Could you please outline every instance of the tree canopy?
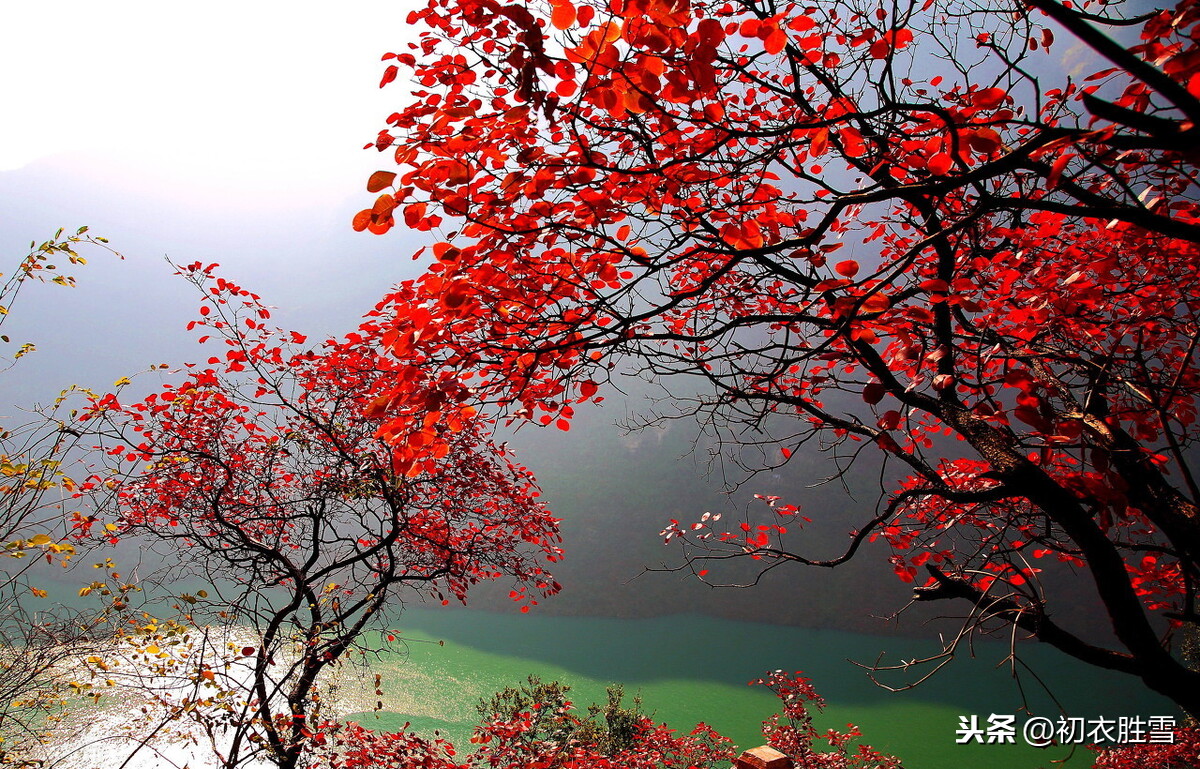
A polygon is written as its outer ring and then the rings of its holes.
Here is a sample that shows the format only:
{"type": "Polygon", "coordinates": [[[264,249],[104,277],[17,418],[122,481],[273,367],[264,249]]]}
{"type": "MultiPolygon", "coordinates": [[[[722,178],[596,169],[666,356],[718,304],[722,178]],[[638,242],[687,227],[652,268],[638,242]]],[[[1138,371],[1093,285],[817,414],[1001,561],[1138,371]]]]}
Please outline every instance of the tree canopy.
{"type": "Polygon", "coordinates": [[[442,234],[423,275],[394,289],[362,332],[389,352],[396,365],[379,403],[384,435],[415,468],[445,444],[421,422],[430,396],[568,430],[575,406],[600,399],[616,367],[630,364],[658,380],[685,374],[705,389],[677,406],[714,426],[744,459],[748,444],[761,450],[751,469],[785,465],[794,452],[821,445],[848,461],[865,450],[881,451],[904,479],[886,484],[840,554],[808,555],[794,536],[806,517],[786,500],[767,500],[763,517],[726,532],[709,520],[671,523],[663,534],[686,542],[687,566],[707,580],[709,561],[751,557],[765,569],[791,562],[832,566],[849,560],[870,539],[887,542],[896,574],[924,601],[951,599],[970,609],[965,630],[1011,627],[1087,662],[1128,673],[1200,716],[1200,676],[1171,655],[1171,636],[1196,624],[1199,489],[1188,458],[1197,436],[1200,267],[1195,140],[1200,109],[1200,7],[1192,0],[1139,15],[1129,3],[939,0],[805,4],[770,0],[557,0],[533,4],[480,0],[431,0],[408,19],[422,31],[406,51],[388,54],[382,83],[410,82],[413,89],[373,145],[396,161],[367,182],[378,199],[353,219],[355,228],[381,234],[397,225],[442,234]],[[1059,624],[1041,571],[1065,566],[1086,577],[1111,621],[1112,639],[1097,642],[1059,624]]]}
{"type": "MultiPolygon", "coordinates": [[[[185,377],[129,403],[118,392],[95,397],[84,418],[112,464],[80,487],[80,493],[102,492],[103,506],[79,525],[82,534],[106,519],[101,537],[130,538],[162,553],[169,573],[152,578],[175,606],[163,622],[146,614],[123,632],[134,654],[126,673],[168,710],[167,722],[187,716],[205,727],[222,767],[232,769],[264,756],[285,769],[303,765],[313,747],[327,681],[321,675],[353,650],[377,648],[386,620],[409,598],[466,601],[468,588],[482,581],[507,579],[525,608],[560,589],[547,568],[560,557],[558,522],[546,509],[528,472],[485,436],[487,425],[468,407],[447,406],[425,414],[425,423],[442,442],[419,467],[397,460],[395,448],[376,435],[381,418],[375,405],[380,388],[391,384],[390,364],[359,340],[331,339],[314,346],[302,335],[273,327],[259,297],[197,263],[179,269],[203,294],[199,315],[190,325],[220,349],[205,364],[189,366],[185,377]]],[[[107,660],[97,660],[108,677],[116,676],[107,660]]]]}
{"type": "MultiPolygon", "coordinates": [[[[119,572],[106,568],[94,597],[101,601],[94,605],[71,605],[47,590],[55,575],[46,570],[68,568],[79,553],[71,536],[71,513],[64,502],[78,489],[80,439],[75,411],[71,408],[84,391],[73,386],[23,419],[7,416],[0,427],[0,764],[30,765],[66,699],[81,693],[81,685],[74,679],[69,662],[96,646],[120,614],[135,586],[119,579],[119,572]]],[[[30,243],[28,253],[0,278],[0,341],[6,346],[13,343],[4,327],[24,290],[37,281],[71,288],[76,280],[65,270],[88,263],[80,252],[101,249],[117,255],[105,238],[89,234],[86,226],[69,233],[60,229],[48,240],[30,243]]],[[[0,368],[6,374],[37,348],[33,341],[21,341],[0,368]]],[[[92,588],[85,587],[80,595],[88,595],[92,588]]]]}

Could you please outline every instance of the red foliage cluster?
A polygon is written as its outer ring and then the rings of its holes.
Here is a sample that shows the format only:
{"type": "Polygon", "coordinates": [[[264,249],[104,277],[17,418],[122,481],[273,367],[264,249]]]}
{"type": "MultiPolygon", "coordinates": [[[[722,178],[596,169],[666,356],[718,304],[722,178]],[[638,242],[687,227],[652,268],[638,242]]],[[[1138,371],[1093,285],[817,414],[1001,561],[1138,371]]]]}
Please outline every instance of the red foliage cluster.
{"type": "MultiPolygon", "coordinates": [[[[512,597],[527,607],[561,589],[546,567],[560,557],[558,522],[538,500],[539,492],[530,474],[488,438],[489,426],[472,408],[435,390],[420,390],[422,429],[430,436],[419,464],[380,434],[380,399],[397,384],[396,369],[404,365],[354,335],[312,346],[303,335],[269,327],[270,313],[258,297],[197,263],[180,270],[205,296],[194,323],[220,347],[205,365],[191,365],[185,378],[127,404],[112,393],[96,398],[87,415],[113,464],[110,475],[93,477],[79,492],[106,487],[113,497],[106,537],[136,536],[156,548],[190,581],[203,580],[210,589],[186,598],[188,620],[202,618],[257,634],[256,643],[242,650],[253,671],[232,685],[245,688],[245,715],[237,720],[228,766],[267,745],[279,767],[296,766],[313,736],[305,725],[320,712],[319,674],[337,662],[409,595],[465,601],[469,587],[482,581],[512,580],[512,597]]],[[[84,532],[95,523],[95,515],[79,523],[84,532]]]]}
{"type": "MultiPolygon", "coordinates": [[[[637,719],[628,745],[607,753],[595,740],[567,738],[565,743],[551,739],[530,739],[531,735],[544,737],[548,720],[557,734],[570,734],[580,722],[569,703],[563,703],[550,714],[538,712],[539,707],[554,707],[554,703],[533,703],[532,709],[507,715],[491,714],[476,730],[471,740],[479,748],[459,762],[455,748],[443,739],[426,740],[406,732],[374,733],[356,724],[329,726],[327,762],[334,769],[376,768],[381,769],[607,769],[706,769],[727,766],[734,754],[730,741],[702,723],[684,736],[641,715],[637,719]]],[[[852,725],[849,733],[828,732],[824,737],[834,749],[831,753],[816,751],[812,744],[817,734],[811,724],[810,705],[822,708],[823,702],[800,672],[792,675],[777,671],[753,683],[768,686],[784,703],[783,723],[778,715],[763,723],[764,733],[771,745],[790,756],[798,769],[901,769],[900,761],[861,744],[851,753],[852,742],[860,735],[852,725]]]]}
{"type": "Polygon", "coordinates": [[[783,703],[783,717],[777,714],[763,723],[763,732],[768,744],[791,758],[796,766],[802,769],[809,767],[827,769],[902,769],[899,758],[880,753],[866,744],[854,744],[862,733],[851,723],[846,733],[830,729],[821,735],[834,750],[830,752],[817,752],[812,745],[818,734],[812,723],[810,708],[823,709],[825,703],[812,686],[810,681],[798,672],[789,676],[782,671],[775,671],[764,678],[752,683],[766,686],[778,696],[783,703]]]}
{"type": "Polygon", "coordinates": [[[1092,769],[1190,769],[1200,764],[1200,727],[1188,727],[1175,731],[1173,744],[1133,745],[1099,749],[1092,769]]]}
{"type": "Polygon", "coordinates": [[[426,740],[406,732],[379,733],[368,730],[355,723],[330,726],[330,736],[323,740],[329,747],[328,764],[333,769],[377,768],[382,769],[577,769],[707,769],[728,763],[732,756],[728,740],[704,725],[698,725],[690,734],[678,735],[673,730],[644,718],[638,725],[633,747],[611,755],[604,754],[593,744],[574,743],[568,746],[530,741],[523,737],[531,730],[532,718],[527,712],[512,720],[495,720],[480,726],[471,740],[480,747],[459,763],[456,749],[443,739],[426,740]]]}
{"type": "Polygon", "coordinates": [[[391,153],[399,170],[376,173],[368,187],[380,196],[353,224],[379,234],[401,222],[416,231],[450,230],[422,277],[398,286],[365,329],[378,344],[409,365],[381,407],[389,437],[403,446],[422,434],[422,390],[504,409],[510,417],[568,429],[575,406],[596,399],[619,360],[640,361],[647,376],[691,375],[708,391],[680,407],[718,423],[764,431],[778,446],[764,464],[778,467],[811,440],[851,457],[872,446],[907,474],[857,526],[845,554],[815,559],[786,546],[778,519],[728,532],[675,526],[691,562],[742,553],[767,562],[842,563],[870,539],[885,539],[898,577],[917,586],[917,598],[969,600],[973,628],[1011,625],[1092,664],[1127,672],[1200,714],[1200,674],[1184,669],[1164,647],[1163,632],[1198,621],[1194,598],[1200,575],[1200,489],[1189,463],[1200,396],[1200,208],[1195,197],[1200,71],[1196,0],[1131,20],[1109,3],[919,1],[875,7],[848,0],[813,5],[755,0],[559,0],[532,5],[486,0],[430,0],[409,19],[424,30],[408,52],[388,55],[387,83],[406,70],[413,93],[372,146],[391,153]],[[1085,571],[1113,625],[1112,643],[1097,646],[1056,623],[1039,572],[1057,561],[1085,571]],[[1058,37],[1106,64],[1082,79],[1057,71],[1058,37]],[[1119,29],[1141,30],[1133,46],[1115,42],[1119,29]]]}
{"type": "MultiPolygon", "coordinates": [[[[395,358],[382,356],[358,338],[326,341],[314,350],[303,335],[268,327],[269,311],[257,297],[196,263],[184,273],[207,293],[198,320],[188,325],[214,333],[226,350],[193,369],[186,379],[124,406],[112,394],[98,399],[92,413],[113,423],[129,440],[105,447],[108,454],[127,463],[150,462],[146,472],[133,472],[117,484],[121,531],[153,532],[204,549],[269,549],[282,555],[310,549],[314,526],[332,529],[360,554],[363,569],[375,574],[396,572],[440,596],[443,589],[461,601],[474,581],[510,576],[545,594],[559,589],[538,562],[559,558],[557,522],[536,499],[540,495],[529,474],[486,438],[488,425],[470,408],[434,392],[422,391],[424,429],[438,445],[418,468],[405,461],[404,452],[380,436],[379,398],[397,384],[395,358]]],[[[294,577],[282,567],[278,579],[294,577]]]]}

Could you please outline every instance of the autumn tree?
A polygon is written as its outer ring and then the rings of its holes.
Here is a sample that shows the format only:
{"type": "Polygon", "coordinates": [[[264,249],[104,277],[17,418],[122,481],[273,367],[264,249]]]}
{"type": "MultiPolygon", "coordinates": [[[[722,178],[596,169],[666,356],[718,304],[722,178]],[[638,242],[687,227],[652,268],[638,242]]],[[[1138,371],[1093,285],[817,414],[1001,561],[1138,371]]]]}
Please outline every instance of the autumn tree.
{"type": "MultiPolygon", "coordinates": [[[[107,584],[95,593],[101,602],[85,606],[56,594],[54,582],[62,583],[62,577],[48,570],[62,571],[78,553],[70,536],[73,520],[69,502],[77,485],[72,476],[80,453],[74,451],[81,437],[72,407],[76,397],[82,402],[82,391],[70,387],[48,404],[22,416],[6,415],[0,428],[0,764],[22,766],[36,764],[35,756],[53,721],[68,698],[75,694],[68,663],[98,642],[109,630],[109,622],[121,607],[121,585],[114,592],[107,584]]],[[[8,372],[36,348],[34,341],[12,342],[4,327],[22,291],[38,282],[70,287],[76,282],[67,270],[85,264],[84,249],[111,249],[104,238],[90,235],[86,226],[68,234],[61,229],[45,242],[31,242],[27,254],[0,282],[0,342],[14,347],[10,357],[6,355],[3,368],[8,372]]]]}
{"type": "Polygon", "coordinates": [[[795,452],[822,445],[846,460],[876,450],[903,476],[863,513],[843,553],[809,553],[793,538],[805,517],[784,499],[762,507],[764,517],[727,532],[706,521],[672,523],[664,534],[687,543],[687,565],[699,573],[722,559],[754,559],[763,570],[788,563],[836,567],[874,539],[888,544],[896,573],[921,601],[950,601],[969,610],[966,630],[1014,629],[1086,662],[1127,673],[1200,716],[1200,675],[1172,656],[1171,634],[1197,625],[1198,485],[1188,458],[1197,436],[1200,207],[1195,200],[1196,127],[1200,114],[1200,8],[1193,0],[1143,14],[1129,3],[947,0],[799,3],[771,0],[548,0],[432,0],[409,16],[421,35],[402,52],[387,54],[383,82],[411,82],[411,94],[373,144],[399,166],[370,177],[375,204],[354,217],[354,227],[380,234],[397,225],[440,235],[424,276],[399,286],[381,305],[373,336],[401,363],[383,428],[403,453],[422,429],[415,377],[516,418],[567,428],[576,405],[598,399],[616,366],[630,363],[661,382],[682,374],[704,391],[678,403],[734,441],[737,457],[750,427],[764,451],[750,469],[783,466],[795,452]],[[1111,624],[1112,640],[1097,643],[1056,619],[1053,591],[1038,579],[1043,568],[1065,565],[1089,582],[1111,624]]]}
{"type": "Polygon", "coordinates": [[[382,418],[381,393],[395,384],[395,365],[357,335],[313,345],[303,335],[270,327],[268,309],[252,294],[197,263],[180,270],[205,295],[198,319],[190,323],[221,349],[203,365],[189,366],[185,378],[129,403],[116,393],[96,398],[88,415],[90,429],[104,437],[103,448],[115,463],[113,475],[97,475],[87,485],[112,490],[113,502],[98,513],[95,526],[109,520],[107,537],[133,539],[162,552],[172,574],[154,580],[174,586],[175,611],[140,620],[125,633],[143,680],[151,679],[168,714],[196,720],[212,737],[222,768],[265,759],[284,769],[305,765],[328,690],[321,675],[353,652],[375,648],[366,631],[380,631],[405,599],[465,600],[469,587],[483,580],[511,580],[514,598],[528,605],[559,589],[545,566],[559,557],[557,522],[546,510],[528,473],[486,438],[486,426],[468,405],[434,390],[425,393],[424,427],[437,439],[421,463],[409,462],[377,434],[382,418]]]}

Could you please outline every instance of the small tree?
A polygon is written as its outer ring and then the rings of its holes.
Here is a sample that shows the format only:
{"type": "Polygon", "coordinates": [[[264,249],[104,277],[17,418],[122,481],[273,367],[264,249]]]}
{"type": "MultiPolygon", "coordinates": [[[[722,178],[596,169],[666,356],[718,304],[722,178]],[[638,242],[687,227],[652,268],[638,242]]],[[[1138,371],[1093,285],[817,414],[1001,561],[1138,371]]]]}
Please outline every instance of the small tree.
{"type": "Polygon", "coordinates": [[[120,464],[116,475],[91,481],[113,489],[114,536],[139,538],[173,562],[173,577],[188,590],[177,598],[186,628],[164,643],[159,622],[135,646],[156,673],[179,682],[179,692],[161,697],[179,715],[190,711],[212,734],[222,767],[230,769],[262,756],[284,769],[300,766],[312,744],[321,712],[322,673],[365,643],[368,629],[379,629],[406,595],[465,601],[469,586],[483,580],[512,579],[515,598],[530,603],[559,589],[544,565],[559,558],[557,522],[536,499],[538,492],[526,471],[483,437],[485,426],[470,408],[436,391],[426,392],[424,425],[440,442],[420,463],[406,462],[377,433],[394,366],[356,335],[312,348],[303,336],[268,327],[269,312],[254,295],[195,263],[180,271],[205,294],[199,319],[192,323],[222,343],[224,352],[138,402],[123,404],[111,393],[95,400],[89,416],[107,438],[103,449],[120,464]]]}
{"type": "MultiPolygon", "coordinates": [[[[77,553],[71,538],[72,512],[66,508],[77,486],[67,471],[79,455],[73,451],[81,438],[70,401],[75,388],[61,392],[52,404],[21,422],[7,416],[0,430],[0,764],[24,766],[39,763],[35,754],[67,699],[82,692],[82,685],[74,681],[67,663],[85,654],[111,629],[106,625],[123,606],[123,598],[133,587],[124,583],[96,591],[106,600],[87,610],[66,605],[61,596],[51,594],[46,567],[66,567],[77,553]]],[[[66,236],[62,229],[44,243],[31,243],[28,255],[0,282],[0,331],[6,322],[22,290],[32,281],[71,287],[76,282],[57,262],[79,267],[87,262],[77,251],[85,247],[110,249],[105,238],[91,236],[85,226],[66,236]]],[[[19,343],[4,369],[9,370],[36,348],[33,341],[19,343]]],[[[0,342],[11,344],[7,334],[0,334],[0,342]]]]}
{"type": "MultiPolygon", "coordinates": [[[[1172,656],[1169,636],[1180,624],[1195,624],[1200,561],[1200,492],[1190,462],[1200,390],[1200,208],[1195,201],[1200,7],[1193,0],[1135,17],[1111,3],[923,1],[798,3],[769,0],[556,0],[534,5],[478,0],[431,0],[409,18],[425,30],[407,52],[386,55],[385,85],[408,67],[416,88],[374,144],[400,167],[370,177],[376,203],[355,218],[355,227],[382,234],[400,220],[415,230],[449,229],[425,275],[392,292],[375,338],[445,388],[506,409],[511,416],[567,429],[575,405],[594,400],[618,363],[632,361],[650,378],[686,375],[703,383],[702,394],[679,399],[678,414],[700,416],[751,470],[781,467],[800,449],[820,445],[835,454],[835,477],[860,453],[874,448],[906,479],[885,484],[841,553],[805,553],[789,539],[804,520],[784,499],[732,531],[674,521],[663,534],[688,543],[686,567],[704,576],[711,562],[752,558],[764,570],[789,562],[829,567],[847,562],[871,539],[887,542],[896,574],[924,601],[956,601],[969,608],[965,631],[1015,629],[1090,664],[1126,673],[1200,716],[1200,675],[1172,656]],[[1093,587],[1113,632],[1104,644],[1060,623],[1053,590],[1038,577],[1045,564],[1065,564],[1093,587]],[[1061,71],[1058,37],[1088,58],[1083,79],[1061,71]]],[[[389,429],[401,445],[421,426],[403,382],[388,403],[389,429]]]]}

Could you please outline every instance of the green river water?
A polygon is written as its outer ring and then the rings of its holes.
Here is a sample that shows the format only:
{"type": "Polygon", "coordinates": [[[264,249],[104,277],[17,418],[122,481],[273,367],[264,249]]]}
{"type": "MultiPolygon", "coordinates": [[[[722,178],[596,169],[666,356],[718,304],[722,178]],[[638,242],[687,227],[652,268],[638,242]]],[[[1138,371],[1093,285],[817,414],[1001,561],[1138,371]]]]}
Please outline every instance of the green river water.
{"type": "MultiPolygon", "coordinates": [[[[408,609],[395,624],[400,638],[369,669],[383,676],[383,712],[357,714],[351,718],[373,729],[397,729],[410,721],[412,730],[429,735],[436,729],[464,749],[476,718],[475,703],[503,687],[522,683],[530,673],[570,684],[576,706],[603,701],[607,684],[620,682],[654,718],[684,732],[703,720],[744,748],[761,744],[760,722],[776,711],[777,699],[766,689],[746,684],[771,669],[804,670],[828,704],[817,726],[842,729],[851,722],[861,727],[864,742],[902,758],[909,769],[1028,769],[1055,766],[1070,753],[1066,748],[1039,749],[1024,745],[1018,729],[1017,745],[955,744],[960,715],[1014,714],[1022,724],[1021,694],[1007,665],[996,666],[1006,651],[1000,643],[977,644],[974,660],[965,654],[917,689],[893,694],[876,686],[850,660],[871,663],[886,649],[892,661],[928,656],[937,643],[743,622],[692,615],[637,619],[512,615],[460,610],[408,609]]],[[[1174,715],[1172,705],[1147,693],[1137,681],[1072,662],[1053,650],[1028,645],[1020,655],[1032,668],[1021,676],[1021,684],[1035,714],[1056,717],[1059,713],[1037,682],[1042,680],[1071,716],[1174,715]]],[[[1091,751],[1078,747],[1067,767],[1090,767],[1091,751]]]]}

